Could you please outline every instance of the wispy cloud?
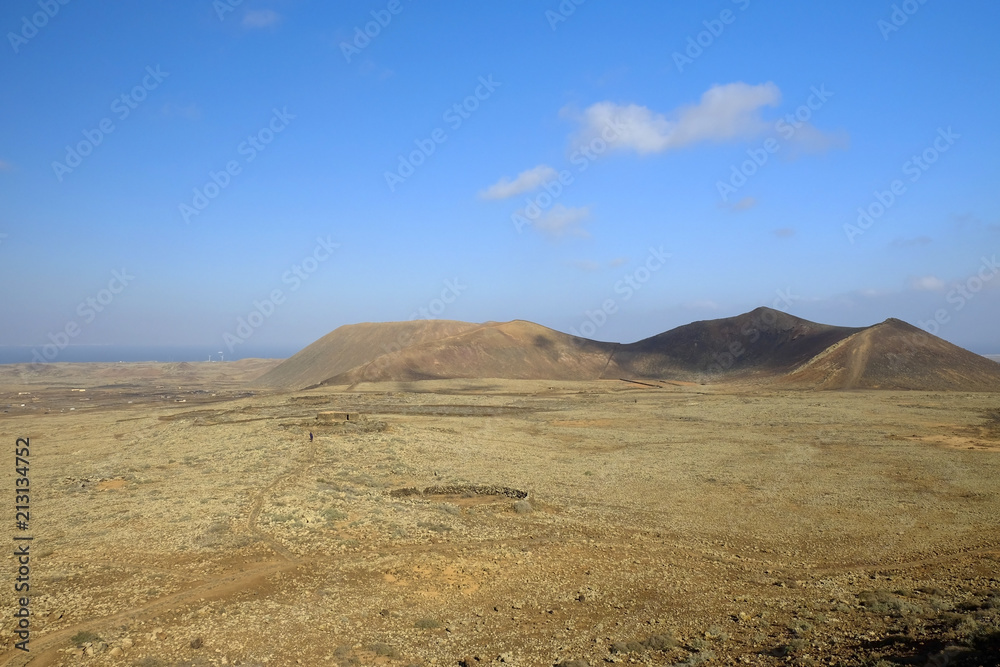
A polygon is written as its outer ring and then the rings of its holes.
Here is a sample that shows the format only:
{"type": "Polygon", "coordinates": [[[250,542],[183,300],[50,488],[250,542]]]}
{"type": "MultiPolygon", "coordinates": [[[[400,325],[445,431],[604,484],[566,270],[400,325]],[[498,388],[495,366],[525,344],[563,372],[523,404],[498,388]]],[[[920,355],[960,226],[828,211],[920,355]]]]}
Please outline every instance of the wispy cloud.
{"type": "Polygon", "coordinates": [[[534,190],[549,181],[557,177],[557,172],[554,168],[543,164],[522,172],[512,180],[504,177],[494,184],[479,193],[480,198],[493,200],[504,199],[534,190]]]}
{"type": "Polygon", "coordinates": [[[533,222],[533,226],[543,233],[553,237],[575,236],[582,237],[589,237],[588,233],[580,227],[581,223],[589,217],[590,213],[589,207],[579,207],[569,208],[561,204],[556,204],[536,218],[533,222]]]}
{"type": "Polygon", "coordinates": [[[774,235],[779,238],[790,238],[796,236],[796,230],[789,228],[781,228],[774,231],[774,235]]]}
{"type": "Polygon", "coordinates": [[[938,291],[944,289],[945,285],[944,281],[932,275],[926,276],[911,279],[910,284],[911,288],[917,291],[938,291]]]}
{"type": "Polygon", "coordinates": [[[782,157],[787,160],[793,160],[805,155],[822,154],[834,149],[845,150],[850,147],[850,135],[845,131],[825,132],[808,123],[803,123],[795,129],[794,135],[781,141],[787,141],[788,150],[782,152],[782,157]]]}
{"type": "Polygon", "coordinates": [[[244,16],[242,22],[242,27],[250,29],[255,29],[266,28],[278,24],[281,20],[281,16],[277,13],[271,10],[250,10],[244,16]]]}
{"type": "Polygon", "coordinates": [[[9,171],[13,170],[13,165],[6,161],[0,158],[0,171],[9,171]]]}
{"type": "Polygon", "coordinates": [[[612,149],[634,151],[639,154],[660,153],[703,142],[722,142],[747,139],[762,135],[770,126],[761,117],[760,112],[765,107],[776,107],[781,101],[781,92],[774,83],[754,85],[738,82],[714,86],[703,94],[699,103],[680,107],[668,113],[658,113],[644,106],[634,104],[622,105],[609,101],[599,102],[585,109],[577,120],[581,126],[573,140],[574,146],[588,145],[597,138],[613,136],[609,143],[612,149]]]}
{"type": "Polygon", "coordinates": [[[739,200],[728,206],[731,210],[738,211],[745,211],[754,208],[758,202],[753,196],[746,196],[739,200]]]}

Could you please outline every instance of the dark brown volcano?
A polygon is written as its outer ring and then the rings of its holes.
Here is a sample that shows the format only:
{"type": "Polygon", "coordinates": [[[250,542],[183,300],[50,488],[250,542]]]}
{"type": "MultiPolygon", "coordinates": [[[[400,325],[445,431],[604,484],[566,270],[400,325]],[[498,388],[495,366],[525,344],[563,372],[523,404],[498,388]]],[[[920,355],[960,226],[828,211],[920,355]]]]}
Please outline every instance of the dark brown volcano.
{"type": "Polygon", "coordinates": [[[777,375],[792,370],[834,344],[862,330],[814,323],[773,309],[762,307],[735,317],[695,322],[628,345],[622,345],[613,357],[618,365],[634,376],[710,381],[727,377],[758,375],[777,375]]]}
{"type": "Polygon", "coordinates": [[[822,325],[765,307],[738,316],[695,322],[631,344],[604,343],[576,337],[525,321],[478,324],[449,321],[424,321],[347,325],[320,339],[258,379],[256,386],[290,389],[326,384],[466,378],[538,379],[556,380],[645,379],[703,382],[774,382],[786,387],[831,389],[876,388],[939,390],[1000,391],[1000,364],[958,347],[894,318],[866,329],[822,325]]]}

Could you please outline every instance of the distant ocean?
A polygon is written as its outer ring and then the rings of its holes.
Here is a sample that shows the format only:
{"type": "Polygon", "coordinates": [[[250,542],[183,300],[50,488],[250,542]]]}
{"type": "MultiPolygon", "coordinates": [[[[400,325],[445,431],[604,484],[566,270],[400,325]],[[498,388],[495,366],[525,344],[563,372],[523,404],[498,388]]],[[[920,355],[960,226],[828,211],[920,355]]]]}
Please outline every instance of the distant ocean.
{"type": "Polygon", "coordinates": [[[40,355],[51,355],[56,352],[55,356],[47,361],[56,362],[167,362],[230,361],[248,358],[259,358],[282,359],[290,357],[302,348],[283,346],[238,347],[231,353],[227,350],[220,351],[218,347],[206,346],[139,346],[71,345],[59,351],[53,346],[33,346],[0,346],[0,364],[30,363],[35,357],[35,351],[40,355]]]}

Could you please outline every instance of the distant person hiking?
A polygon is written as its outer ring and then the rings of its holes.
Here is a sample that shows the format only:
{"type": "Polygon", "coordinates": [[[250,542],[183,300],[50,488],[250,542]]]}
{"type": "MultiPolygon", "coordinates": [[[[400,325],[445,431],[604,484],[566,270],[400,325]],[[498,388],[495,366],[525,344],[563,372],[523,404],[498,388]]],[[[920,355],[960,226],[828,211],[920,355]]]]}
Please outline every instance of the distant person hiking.
{"type": "Polygon", "coordinates": [[[311,431],[309,434],[309,438],[310,442],[313,442],[313,434],[311,431]]]}

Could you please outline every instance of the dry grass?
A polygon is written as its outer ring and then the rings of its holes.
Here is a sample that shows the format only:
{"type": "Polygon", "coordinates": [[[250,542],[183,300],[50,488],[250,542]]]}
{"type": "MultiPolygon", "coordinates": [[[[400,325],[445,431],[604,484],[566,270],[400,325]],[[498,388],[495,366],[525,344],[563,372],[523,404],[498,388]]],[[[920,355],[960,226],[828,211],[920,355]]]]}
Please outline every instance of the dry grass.
{"type": "Polygon", "coordinates": [[[31,435],[38,583],[33,653],[51,664],[105,664],[109,656],[76,656],[81,637],[97,637],[126,653],[119,664],[193,664],[208,657],[246,664],[428,664],[456,664],[467,655],[489,665],[504,653],[512,664],[596,664],[625,655],[653,664],[696,664],[710,660],[775,665],[834,656],[844,665],[922,663],[953,645],[969,656],[987,656],[998,639],[1000,557],[1000,454],[978,429],[997,404],[997,395],[911,392],[789,393],[682,387],[647,389],[616,383],[505,382],[484,380],[329,388],[285,395],[219,396],[198,405],[165,403],[152,391],[131,390],[132,405],[96,391],[87,410],[60,413],[80,398],[60,388],[32,387],[38,408],[5,415],[9,432],[31,435]],[[379,429],[315,428],[317,405],[366,414],[379,429]],[[976,448],[951,446],[958,433],[976,448]]]}

